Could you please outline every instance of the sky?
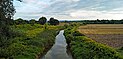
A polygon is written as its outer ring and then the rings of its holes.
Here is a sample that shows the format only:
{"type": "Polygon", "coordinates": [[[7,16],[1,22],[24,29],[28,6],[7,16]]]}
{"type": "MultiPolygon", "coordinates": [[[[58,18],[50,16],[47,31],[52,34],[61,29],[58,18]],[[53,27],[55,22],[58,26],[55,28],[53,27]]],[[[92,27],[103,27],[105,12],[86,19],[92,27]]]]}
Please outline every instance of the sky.
{"type": "Polygon", "coordinates": [[[53,17],[60,20],[89,20],[104,19],[119,19],[117,20],[123,19],[123,0],[23,0],[23,2],[21,2],[14,0],[14,4],[16,11],[14,18],[14,19],[21,18],[25,19],[26,20],[34,19],[38,20],[38,19],[43,16],[48,18],[47,19],[49,19],[51,17],[53,17]]]}

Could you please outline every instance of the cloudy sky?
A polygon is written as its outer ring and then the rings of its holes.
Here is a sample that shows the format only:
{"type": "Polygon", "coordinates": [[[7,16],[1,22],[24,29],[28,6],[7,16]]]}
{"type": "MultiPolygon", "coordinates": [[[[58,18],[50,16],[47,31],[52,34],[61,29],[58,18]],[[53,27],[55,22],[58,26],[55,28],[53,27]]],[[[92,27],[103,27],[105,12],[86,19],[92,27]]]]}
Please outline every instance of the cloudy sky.
{"type": "Polygon", "coordinates": [[[83,20],[90,19],[88,20],[95,19],[123,19],[123,0],[23,0],[23,2],[14,1],[14,5],[16,10],[16,13],[14,17],[15,19],[20,18],[26,19],[28,20],[33,19],[37,19],[41,17],[42,16],[44,16],[48,18],[48,20],[51,16],[52,17],[62,20],[83,20]]]}

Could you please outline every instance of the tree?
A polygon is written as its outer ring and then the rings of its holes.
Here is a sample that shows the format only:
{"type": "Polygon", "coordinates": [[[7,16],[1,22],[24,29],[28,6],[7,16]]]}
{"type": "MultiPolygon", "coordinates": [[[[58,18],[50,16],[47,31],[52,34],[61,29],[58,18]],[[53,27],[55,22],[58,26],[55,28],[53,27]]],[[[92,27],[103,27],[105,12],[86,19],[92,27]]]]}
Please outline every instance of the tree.
{"type": "Polygon", "coordinates": [[[0,0],[0,47],[3,47],[6,43],[7,41],[8,43],[10,36],[11,38],[11,32],[9,26],[10,22],[11,24],[12,19],[11,19],[13,16],[15,12],[15,10],[13,4],[13,0],[0,0]],[[4,41],[4,42],[3,43],[3,41],[4,41]]]}
{"type": "Polygon", "coordinates": [[[51,17],[49,21],[50,25],[58,25],[59,23],[60,22],[56,19],[52,18],[51,17]]]}
{"type": "MultiPolygon", "coordinates": [[[[11,29],[10,30],[9,26],[11,22],[12,20],[13,22],[12,18],[15,12],[15,10],[13,4],[13,0],[0,0],[0,53],[0,57],[8,57],[7,55],[9,54],[5,55],[4,56],[1,52],[4,52],[4,54],[6,54],[5,51],[1,49],[6,49],[4,48],[8,47],[9,44],[10,46],[11,40],[10,38],[14,37],[13,36],[13,34],[11,33],[13,33],[11,29]]],[[[19,1],[21,0],[17,0],[19,1]]],[[[6,59],[7,59],[8,58],[6,58],[6,59]]]]}
{"type": "Polygon", "coordinates": [[[39,23],[42,25],[44,25],[45,24],[47,20],[46,17],[42,17],[39,19],[39,23]]]}
{"type": "Polygon", "coordinates": [[[24,24],[24,20],[21,18],[19,18],[15,20],[15,24],[19,25],[20,24],[24,24]]]}
{"type": "Polygon", "coordinates": [[[34,20],[36,19],[32,19],[28,22],[33,26],[34,25],[36,21],[34,20]]]}
{"type": "Polygon", "coordinates": [[[16,25],[23,24],[29,24],[29,21],[28,20],[24,20],[21,18],[17,18],[19,19],[14,20],[14,22],[16,25]]]}
{"type": "Polygon", "coordinates": [[[27,20],[23,20],[23,24],[29,24],[29,21],[27,20]]]}

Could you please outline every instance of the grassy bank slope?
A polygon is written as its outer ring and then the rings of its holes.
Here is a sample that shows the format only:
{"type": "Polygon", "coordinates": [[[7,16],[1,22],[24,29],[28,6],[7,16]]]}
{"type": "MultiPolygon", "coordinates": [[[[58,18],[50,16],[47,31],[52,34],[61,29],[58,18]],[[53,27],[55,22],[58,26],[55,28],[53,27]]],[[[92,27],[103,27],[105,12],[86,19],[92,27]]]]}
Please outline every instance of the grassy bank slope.
{"type": "Polygon", "coordinates": [[[67,41],[68,45],[69,44],[71,52],[72,52],[74,58],[77,59],[123,59],[123,57],[114,49],[110,47],[96,42],[89,38],[88,38],[82,34],[77,31],[75,30],[77,29],[71,29],[76,27],[77,26],[72,27],[74,26],[70,26],[65,30],[65,34],[67,41]]]}
{"type": "Polygon", "coordinates": [[[47,26],[47,29],[44,29],[44,26],[37,24],[33,25],[35,26],[28,25],[30,24],[26,24],[24,25],[20,25],[12,26],[12,28],[16,33],[15,37],[13,38],[11,43],[8,47],[2,48],[0,48],[1,52],[0,50],[0,54],[3,59],[6,58],[21,59],[35,59],[39,57],[39,55],[42,55],[46,49],[49,49],[54,43],[55,37],[57,33],[58,29],[59,31],[59,26],[47,26]]]}

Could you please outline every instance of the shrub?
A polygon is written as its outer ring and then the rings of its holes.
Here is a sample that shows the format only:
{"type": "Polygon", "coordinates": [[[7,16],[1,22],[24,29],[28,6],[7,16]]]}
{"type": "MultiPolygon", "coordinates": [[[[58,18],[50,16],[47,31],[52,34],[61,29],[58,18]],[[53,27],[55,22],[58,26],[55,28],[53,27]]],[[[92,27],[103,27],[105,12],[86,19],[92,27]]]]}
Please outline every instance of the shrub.
{"type": "Polygon", "coordinates": [[[54,43],[55,38],[56,34],[56,33],[59,29],[61,27],[53,26],[55,27],[49,26],[49,28],[47,29],[43,29],[43,26],[39,24],[34,24],[36,25],[32,26],[29,24],[23,24],[25,25],[21,25],[11,26],[12,30],[16,32],[10,34],[14,34],[12,38],[11,36],[10,42],[8,39],[9,43],[8,42],[6,47],[4,47],[0,48],[0,58],[13,59],[34,59],[39,55],[43,53],[45,49],[49,49],[49,47],[51,47],[54,43]]]}
{"type": "Polygon", "coordinates": [[[76,59],[91,59],[89,58],[94,59],[122,59],[123,57],[121,57],[121,55],[114,49],[110,47],[96,42],[84,36],[79,36],[75,37],[73,41],[71,43],[71,49],[73,54],[76,59]]]}
{"type": "Polygon", "coordinates": [[[75,31],[74,33],[73,31],[73,36],[86,36],[78,31],[75,31]]]}

